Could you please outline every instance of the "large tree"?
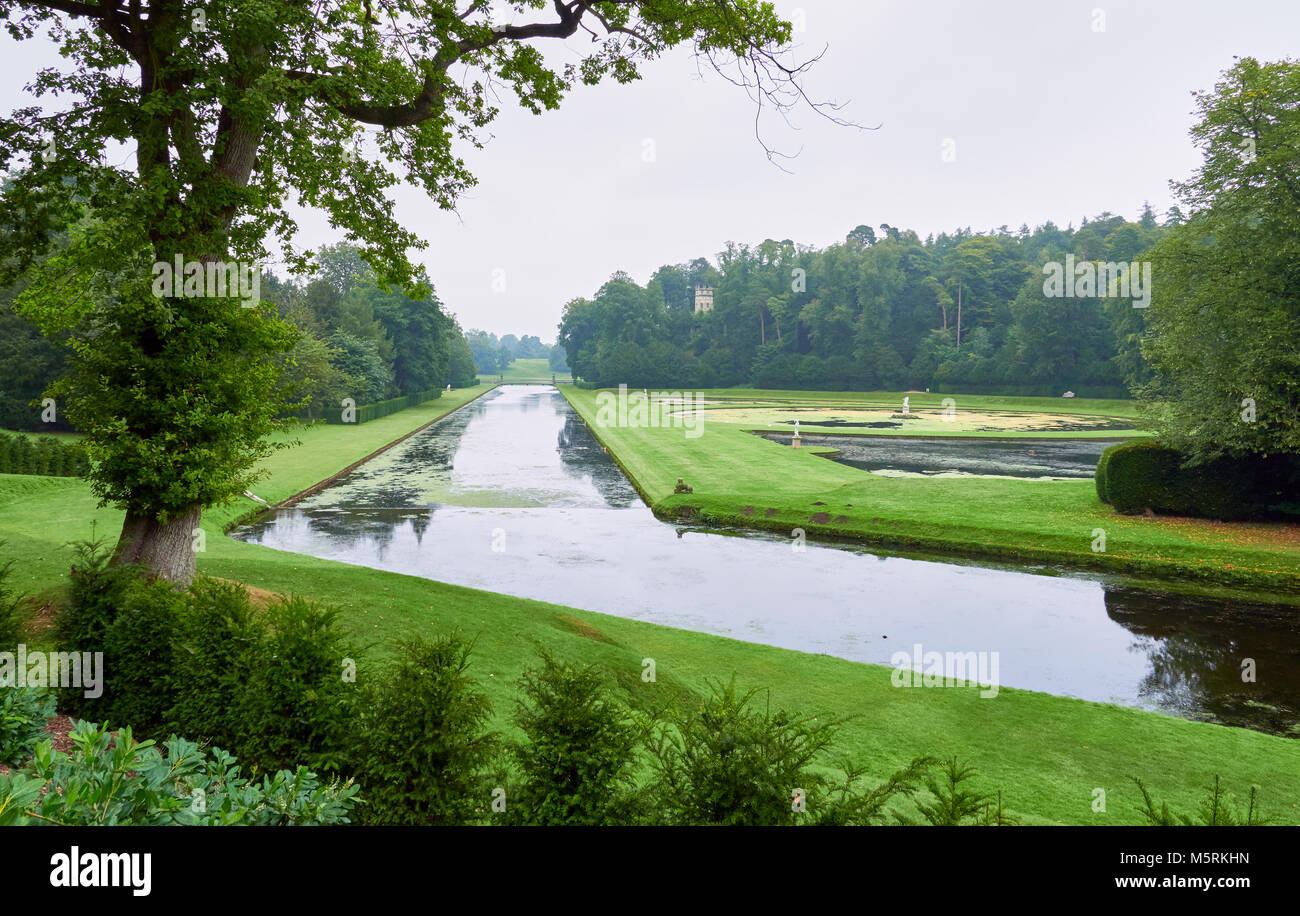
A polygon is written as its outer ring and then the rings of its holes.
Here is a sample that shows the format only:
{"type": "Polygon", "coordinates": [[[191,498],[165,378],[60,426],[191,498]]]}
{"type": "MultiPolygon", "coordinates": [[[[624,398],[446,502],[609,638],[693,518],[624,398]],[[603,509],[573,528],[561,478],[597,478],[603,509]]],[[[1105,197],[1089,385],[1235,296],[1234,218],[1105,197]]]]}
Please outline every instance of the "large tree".
{"type": "Polygon", "coordinates": [[[1204,153],[1205,161],[1188,181],[1174,185],[1188,214],[1151,249],[1153,296],[1147,317],[1149,334],[1141,348],[1158,375],[1145,392],[1163,438],[1198,463],[1222,456],[1300,454],[1300,205],[1300,64],[1289,61],[1264,64],[1244,57],[1210,91],[1195,94],[1199,118],[1191,134],[1204,153]]]}
{"type": "Polygon", "coordinates": [[[127,513],[116,556],[179,583],[193,577],[192,534],[203,508],[242,492],[252,476],[276,414],[275,356],[293,346],[293,330],[270,313],[233,297],[157,295],[151,280],[158,263],[249,264],[266,260],[275,241],[294,268],[307,268],[311,253],[295,249],[291,200],[322,209],[387,283],[419,287],[408,253],[425,243],[398,223],[389,189],[402,181],[423,189],[440,207],[451,208],[474,179],[458,150],[476,145],[497,113],[497,91],[504,86],[533,113],[555,108],[573,84],[635,80],[639,63],[686,43],[764,104],[789,105],[804,98],[798,80],[806,65],[785,62],[791,26],[760,0],[212,0],[11,0],[0,4],[10,34],[18,40],[54,40],[68,67],[41,69],[28,87],[43,103],[15,111],[0,124],[0,167],[14,173],[0,206],[0,225],[15,227],[5,240],[10,276],[29,268],[57,238],[68,243],[63,255],[48,260],[25,311],[49,333],[71,333],[76,364],[62,393],[67,414],[87,435],[95,493],[127,513]],[[584,42],[561,67],[545,59],[541,47],[575,35],[584,42]]]}

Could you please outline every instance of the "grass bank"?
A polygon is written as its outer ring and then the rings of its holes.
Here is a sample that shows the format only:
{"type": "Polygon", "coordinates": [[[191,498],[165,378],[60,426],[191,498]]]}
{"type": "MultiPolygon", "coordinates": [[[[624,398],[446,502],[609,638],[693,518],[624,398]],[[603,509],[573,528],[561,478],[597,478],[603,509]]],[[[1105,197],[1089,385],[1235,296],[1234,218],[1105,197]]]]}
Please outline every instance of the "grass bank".
{"type": "MultiPolygon", "coordinates": [[[[1107,825],[1138,823],[1137,793],[1128,776],[1141,776],[1159,798],[1180,809],[1193,810],[1216,772],[1240,795],[1255,783],[1278,823],[1300,823],[1300,742],[1123,708],[1003,688],[996,698],[980,699],[976,688],[901,689],[891,686],[890,669],[737,641],[267,549],[219,536],[226,515],[214,511],[203,522],[210,532],[199,570],[279,594],[300,594],[338,606],[347,629],[377,657],[400,635],[460,630],[476,640],[473,671],[494,703],[497,726],[509,732],[516,677],[532,662],[536,646],[601,667],[640,705],[660,702],[671,692],[702,693],[709,679],[737,676],[741,686],[770,688],[773,703],[807,712],[848,718],[836,747],[883,775],[917,754],[958,755],[978,766],[981,787],[1002,789],[1008,809],[1025,823],[1107,825]],[[642,660],[656,659],[657,681],[641,682],[642,660]],[[1093,812],[1094,792],[1106,790],[1106,811],[1093,812]]],[[[15,585],[32,592],[49,591],[63,581],[71,558],[67,541],[88,536],[93,521],[100,535],[116,536],[121,514],[96,507],[86,484],[80,480],[0,475],[0,537],[8,541],[3,555],[16,559],[15,585]]],[[[400,435],[427,422],[420,406],[359,427],[321,426],[293,450],[279,453],[267,462],[272,475],[254,491],[273,502],[288,497],[374,450],[378,423],[395,421],[389,431],[400,435]]]]}
{"type": "MultiPolygon", "coordinates": [[[[1120,516],[1097,498],[1093,481],[972,478],[887,478],[820,458],[818,449],[793,449],[755,436],[744,424],[711,422],[707,411],[694,439],[681,428],[598,426],[596,392],[563,385],[561,391],[623,468],[660,517],[790,532],[800,527],[812,538],[845,539],[903,549],[1105,571],[1261,591],[1281,592],[1300,602],[1300,525],[1281,523],[1223,523],[1185,518],[1120,516]],[[691,494],[674,494],[678,477],[694,489],[691,494]],[[1104,550],[1095,550],[1099,530],[1105,534],[1104,550]]],[[[978,398],[981,410],[1002,410],[1045,400],[1059,413],[1061,399],[999,398],[978,398]]],[[[1127,402],[1080,402],[1085,409],[1116,417],[1127,402]]],[[[729,389],[726,394],[750,398],[792,394],[729,389]]]]}

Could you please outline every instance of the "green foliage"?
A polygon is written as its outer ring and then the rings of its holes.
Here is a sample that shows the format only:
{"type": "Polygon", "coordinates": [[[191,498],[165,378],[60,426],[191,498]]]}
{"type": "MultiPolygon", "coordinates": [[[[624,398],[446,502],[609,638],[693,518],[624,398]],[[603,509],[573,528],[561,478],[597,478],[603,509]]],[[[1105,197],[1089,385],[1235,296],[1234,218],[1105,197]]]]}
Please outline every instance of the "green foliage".
{"type": "MultiPolygon", "coordinates": [[[[0,651],[11,651],[22,641],[24,628],[21,597],[10,592],[8,582],[15,561],[11,560],[0,564],[0,651]]],[[[6,543],[0,540],[0,549],[6,543]]]]}
{"type": "Polygon", "coordinates": [[[32,754],[37,744],[45,734],[46,723],[54,715],[56,705],[54,696],[44,689],[32,687],[16,688],[0,677],[0,764],[15,766],[27,760],[32,754]]]}
{"type": "Polygon", "coordinates": [[[244,693],[252,682],[255,664],[261,653],[265,627],[256,615],[247,592],[242,586],[205,577],[195,581],[189,592],[186,609],[180,621],[172,654],[174,664],[170,676],[174,693],[174,704],[167,714],[170,729],[177,733],[214,741],[233,747],[243,729],[238,713],[244,693]]]}
{"type": "Polygon", "coordinates": [[[530,669],[522,676],[514,720],[527,738],[509,749],[521,780],[511,788],[505,822],[532,825],[598,825],[631,823],[637,816],[638,792],[633,776],[645,738],[644,728],[633,720],[628,710],[612,698],[597,667],[577,667],[541,652],[541,669],[530,669]]]}
{"type": "Polygon", "coordinates": [[[1111,447],[1104,455],[1105,500],[1122,514],[1136,514],[1148,509],[1161,513],[1229,520],[1263,518],[1277,512],[1296,511],[1285,503],[1293,498],[1300,479],[1300,462],[1283,455],[1235,459],[1221,458],[1196,466],[1187,466],[1188,456],[1153,440],[1141,440],[1111,447]]]}
{"type": "Polygon", "coordinates": [[[1220,777],[1216,774],[1212,785],[1208,787],[1196,813],[1191,815],[1171,810],[1167,802],[1157,804],[1144,782],[1136,777],[1130,777],[1137,786],[1142,796],[1143,803],[1138,810],[1150,826],[1256,826],[1267,825],[1270,821],[1262,813],[1258,804],[1258,787],[1251,785],[1245,809],[1240,808],[1232,795],[1222,789],[1220,777]]]}
{"type": "Polygon", "coordinates": [[[655,795],[656,810],[671,823],[693,825],[769,826],[798,824],[802,818],[795,804],[801,797],[806,807],[815,812],[824,778],[813,771],[813,761],[830,747],[834,732],[833,722],[819,722],[765,706],[760,710],[751,705],[758,690],[738,694],[733,678],[728,684],[711,683],[711,695],[701,700],[697,709],[676,714],[671,728],[661,733],[653,748],[659,781],[655,795]]]}
{"type": "MultiPolygon", "coordinates": [[[[66,604],[58,612],[54,621],[55,641],[62,651],[85,652],[104,651],[109,632],[117,618],[120,609],[126,606],[142,586],[138,572],[128,565],[112,566],[109,562],[109,555],[101,542],[82,542],[76,545],[76,560],[70,572],[66,604]]],[[[112,700],[106,684],[105,696],[99,700],[84,697],[81,690],[67,690],[60,696],[64,710],[70,714],[80,716],[102,708],[112,700]]]]}
{"type": "Polygon", "coordinates": [[[1142,351],[1158,375],[1143,393],[1163,440],[1199,465],[1222,456],[1300,454],[1300,340],[1295,333],[1300,312],[1300,291],[1294,267],[1300,259],[1300,189],[1293,177],[1300,166],[1300,63],[1287,60],[1266,64],[1246,56],[1235,63],[1209,91],[1195,94],[1198,119],[1190,134],[1206,158],[1190,179],[1174,186],[1189,215],[1150,251],[1156,283],[1142,351]]]}
{"type": "MultiPolygon", "coordinates": [[[[930,797],[917,800],[916,806],[925,822],[933,826],[1007,826],[1014,822],[1003,810],[1001,792],[993,795],[975,791],[968,786],[976,774],[973,767],[961,764],[954,755],[940,765],[938,774],[928,773],[925,778],[925,785],[930,797]]],[[[909,818],[897,815],[899,823],[914,824],[909,818]]]]}
{"type": "Polygon", "coordinates": [[[275,601],[262,612],[267,629],[251,660],[251,671],[234,715],[239,731],[237,743],[239,759],[266,771],[290,767],[299,761],[320,772],[339,768],[346,734],[353,716],[353,687],[343,679],[349,663],[360,654],[349,646],[337,627],[337,612],[297,597],[275,601]]]}
{"type": "Polygon", "coordinates": [[[70,753],[54,752],[49,741],[38,744],[34,760],[27,767],[0,778],[0,826],[41,823],[71,826],[144,825],[241,825],[262,826],[347,824],[359,788],[349,782],[322,785],[316,775],[303,767],[264,776],[259,783],[241,775],[233,757],[216,748],[210,757],[195,743],[173,736],[160,748],[152,741],[137,742],[128,727],[112,735],[107,727],[79,721],[70,734],[75,749],[70,753]]]}
{"type": "Polygon", "coordinates": [[[1147,212],[1137,224],[1106,212],[1073,231],[1051,225],[975,235],[966,230],[921,240],[915,233],[882,226],[883,234],[854,230],[844,242],[817,250],[788,240],[726,247],[714,268],[706,259],[661,267],[644,288],[617,272],[590,298],[566,303],[558,340],[575,375],[594,385],[668,388],[746,386],[777,389],[892,390],[927,387],[968,393],[1060,396],[1067,388],[1084,397],[1125,397],[1131,384],[1147,380],[1131,300],[1052,296],[1045,293],[1043,267],[1073,254],[1080,262],[1132,262],[1163,233],[1147,212]],[[694,313],[691,292],[697,284],[714,288],[715,304],[710,312],[694,313]],[[961,333],[958,341],[958,300],[961,304],[961,333]]]}
{"type": "Polygon", "coordinates": [[[1115,446],[1111,446],[1104,450],[1099,458],[1094,477],[1094,482],[1098,498],[1103,502],[1109,504],[1110,500],[1108,493],[1108,469],[1110,458],[1116,448],[1124,443],[1115,446]]]}
{"type": "Polygon", "coordinates": [[[26,435],[10,436],[0,432],[0,473],[58,476],[82,476],[87,470],[86,450],[79,442],[64,442],[48,437],[40,437],[34,441],[26,435]]]}
{"type": "Polygon", "coordinates": [[[492,705],[467,674],[471,646],[455,635],[433,641],[411,640],[402,643],[395,661],[365,689],[353,722],[350,770],[366,788],[366,803],[360,812],[366,824],[451,825],[486,821],[493,785],[489,778],[498,750],[498,735],[487,730],[492,705]]]}

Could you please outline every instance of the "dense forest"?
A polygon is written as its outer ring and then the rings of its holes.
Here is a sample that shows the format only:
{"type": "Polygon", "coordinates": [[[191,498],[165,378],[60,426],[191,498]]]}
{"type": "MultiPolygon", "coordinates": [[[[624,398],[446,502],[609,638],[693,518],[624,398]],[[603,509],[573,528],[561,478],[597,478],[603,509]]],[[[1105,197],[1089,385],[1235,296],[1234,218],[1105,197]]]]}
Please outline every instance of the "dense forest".
{"type": "Polygon", "coordinates": [[[517,336],[509,333],[498,339],[496,334],[471,328],[465,335],[479,373],[490,374],[504,371],[515,359],[548,359],[552,371],[567,372],[568,368],[563,348],[559,344],[547,345],[534,335],[517,336]]]}
{"type": "MultiPolygon", "coordinates": [[[[286,358],[280,383],[303,413],[312,417],[337,408],[344,397],[362,405],[398,396],[471,385],[477,382],[473,356],[458,323],[433,293],[418,299],[381,288],[355,245],[337,244],[321,250],[316,278],[302,284],[263,274],[259,296],[297,329],[297,339],[286,358]]],[[[42,336],[39,330],[13,310],[12,303],[23,283],[0,294],[0,427],[14,429],[67,429],[67,424],[43,422],[38,404],[50,384],[66,370],[67,352],[61,342],[42,336]]]]}
{"type": "Polygon", "coordinates": [[[915,232],[885,226],[856,226],[842,242],[821,249],[769,239],[755,246],[728,243],[714,265],[704,258],[659,268],[643,288],[624,272],[615,273],[592,299],[574,299],[565,306],[559,337],[575,376],[598,386],[721,387],[746,384],[766,388],[893,390],[917,388],[992,394],[1124,396],[1151,376],[1139,350],[1145,313],[1115,287],[1102,286],[1097,295],[1050,296],[1045,292],[1046,264],[1134,263],[1183,216],[1175,208],[1162,226],[1148,205],[1136,223],[1106,212],[1073,228],[1053,225],[978,233],[967,230],[920,239],[915,232]],[[712,287],[716,303],[708,312],[695,312],[694,287],[712,287]]]}

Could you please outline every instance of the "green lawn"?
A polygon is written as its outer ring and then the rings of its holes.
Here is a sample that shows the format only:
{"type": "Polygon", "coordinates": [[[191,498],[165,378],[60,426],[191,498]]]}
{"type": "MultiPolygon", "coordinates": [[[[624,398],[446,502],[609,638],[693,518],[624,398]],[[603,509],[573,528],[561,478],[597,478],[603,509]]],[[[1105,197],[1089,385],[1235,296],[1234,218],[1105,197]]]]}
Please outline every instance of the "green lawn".
{"type": "MultiPolygon", "coordinates": [[[[1122,517],[1098,500],[1092,480],[1033,480],[974,478],[887,478],[820,458],[815,448],[794,449],[752,435],[744,425],[710,421],[707,411],[695,439],[683,429],[666,426],[639,428],[597,425],[597,392],[563,385],[560,389],[660,515],[790,532],[801,527],[809,537],[846,538],[901,548],[1098,569],[1289,594],[1290,600],[1300,600],[1300,524],[1225,524],[1184,518],[1122,517]],[[1093,552],[1097,528],[1105,531],[1105,552],[1093,552]],[[694,489],[692,494],[673,494],[678,477],[694,489]]],[[[1012,403],[1047,402],[1059,412],[1061,399],[985,399],[979,406],[986,410],[1009,409],[1012,403]]],[[[1124,402],[1079,402],[1110,415],[1121,415],[1124,402]]],[[[726,393],[750,398],[774,394],[733,389],[726,393]]]]}
{"type": "MultiPolygon", "coordinates": [[[[221,527],[248,507],[238,506],[206,514],[209,535],[199,570],[279,593],[298,593],[339,606],[345,626],[380,656],[398,635],[459,629],[476,639],[474,671],[494,702],[498,727],[509,731],[515,681],[538,645],[600,666],[622,684],[632,702],[657,702],[670,692],[701,692],[707,680],[737,674],[740,685],[770,687],[774,703],[812,713],[854,718],[842,729],[838,748],[883,774],[918,754],[959,755],[978,767],[982,788],[1002,788],[1006,806],[1025,823],[1135,824],[1137,795],[1127,776],[1141,776],[1159,797],[1179,809],[1193,809],[1216,772],[1239,794],[1255,783],[1278,823],[1300,823],[1300,742],[1122,708],[1003,688],[995,699],[979,699],[977,689],[897,689],[890,684],[890,669],[751,644],[276,551],[221,537],[221,527]],[[643,658],[655,658],[659,680],[647,685],[640,678],[643,658]],[[1107,790],[1106,812],[1092,812],[1096,788],[1107,790]]],[[[3,553],[17,560],[14,585],[31,593],[49,589],[64,581],[70,560],[67,542],[91,532],[115,537],[122,516],[114,510],[96,509],[87,485],[80,480],[0,475],[0,537],[9,541],[3,553]]],[[[319,426],[304,434],[301,446],[267,461],[271,476],[254,490],[272,502],[290,496],[374,451],[385,435],[403,436],[451,404],[445,399],[355,427],[319,426]]]]}
{"type": "Polygon", "coordinates": [[[543,382],[550,384],[553,376],[559,383],[569,383],[573,380],[568,372],[553,372],[549,365],[549,360],[544,358],[535,358],[531,359],[517,359],[502,373],[479,373],[481,380],[492,382],[514,383],[543,382]]]}

